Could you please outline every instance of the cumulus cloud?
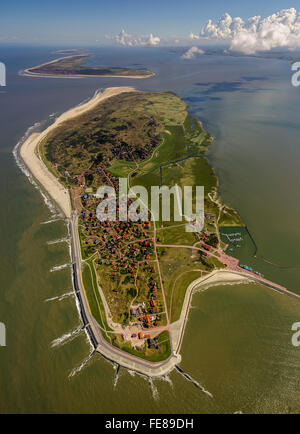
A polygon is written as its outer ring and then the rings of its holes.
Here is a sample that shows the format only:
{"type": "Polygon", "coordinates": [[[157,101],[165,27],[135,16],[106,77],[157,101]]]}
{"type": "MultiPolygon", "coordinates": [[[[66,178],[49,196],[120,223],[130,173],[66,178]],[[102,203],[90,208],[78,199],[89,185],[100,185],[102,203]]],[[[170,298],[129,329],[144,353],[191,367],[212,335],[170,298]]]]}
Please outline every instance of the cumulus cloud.
{"type": "Polygon", "coordinates": [[[150,34],[150,35],[143,38],[142,36],[139,40],[141,45],[149,45],[154,46],[159,44],[160,42],[160,38],[157,36],[153,36],[153,34],[150,34]]]}
{"type": "Polygon", "coordinates": [[[115,36],[115,40],[120,44],[124,46],[155,46],[159,44],[161,39],[157,36],[155,36],[151,33],[150,35],[144,35],[139,37],[135,37],[132,35],[128,33],[127,33],[123,28],[119,34],[115,36]]]}
{"type": "Polygon", "coordinates": [[[123,28],[119,34],[115,36],[116,41],[120,44],[124,46],[132,46],[132,39],[133,39],[132,35],[128,34],[123,28]]]}
{"type": "Polygon", "coordinates": [[[259,16],[250,17],[245,23],[240,17],[233,18],[227,13],[222,16],[217,23],[213,23],[210,19],[201,31],[201,36],[211,39],[226,40],[231,40],[230,50],[235,51],[240,51],[250,55],[260,51],[268,51],[277,48],[295,48],[300,47],[300,15],[294,7],[289,9],[284,9],[263,19],[259,16]]]}
{"type": "Polygon", "coordinates": [[[193,47],[192,47],[184,53],[181,57],[184,59],[192,59],[194,58],[196,54],[204,54],[205,52],[201,49],[195,46],[193,47]]]}
{"type": "Polygon", "coordinates": [[[189,38],[193,40],[201,39],[200,38],[200,36],[196,34],[195,34],[192,32],[190,32],[189,38]]]}

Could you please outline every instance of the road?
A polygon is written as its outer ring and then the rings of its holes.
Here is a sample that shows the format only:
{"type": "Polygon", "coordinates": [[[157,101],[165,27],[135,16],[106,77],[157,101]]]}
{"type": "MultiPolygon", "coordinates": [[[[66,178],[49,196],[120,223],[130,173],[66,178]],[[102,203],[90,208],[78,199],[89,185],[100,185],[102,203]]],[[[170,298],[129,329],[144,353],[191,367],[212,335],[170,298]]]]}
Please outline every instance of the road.
{"type": "Polygon", "coordinates": [[[184,248],[201,251],[202,252],[217,259],[225,265],[227,266],[227,270],[234,272],[250,279],[256,282],[266,286],[276,291],[294,298],[300,301],[300,295],[297,294],[290,291],[286,288],[282,286],[252,272],[244,269],[239,266],[239,260],[235,258],[228,255],[221,250],[217,250],[217,254],[199,247],[186,245],[177,245],[157,244],[158,247],[165,247],[184,248]]]}
{"type": "Polygon", "coordinates": [[[109,360],[117,363],[122,366],[148,376],[160,376],[165,375],[173,369],[176,364],[180,363],[181,359],[180,355],[176,354],[172,354],[169,358],[161,362],[152,362],[136,357],[117,348],[109,344],[104,338],[99,325],[93,317],[89,305],[83,285],[81,274],[81,252],[79,238],[77,228],[77,222],[78,218],[75,212],[73,212],[69,224],[70,229],[71,251],[73,267],[73,278],[75,291],[79,301],[83,322],[89,333],[93,344],[96,350],[109,360]]]}
{"type": "MultiPolygon", "coordinates": [[[[181,356],[172,349],[172,354],[167,360],[160,362],[151,362],[140,358],[125,352],[110,344],[104,338],[99,325],[92,315],[83,285],[81,273],[81,250],[77,228],[78,218],[75,212],[73,212],[70,220],[69,220],[73,274],[74,287],[80,306],[81,313],[85,328],[88,330],[91,340],[96,351],[103,355],[107,359],[120,365],[128,369],[136,371],[144,375],[153,377],[165,375],[173,369],[181,360],[181,356]]],[[[243,269],[238,266],[238,260],[227,255],[223,251],[221,257],[195,246],[154,244],[158,247],[166,247],[187,248],[202,251],[216,258],[226,264],[229,271],[242,275],[266,286],[276,291],[300,300],[300,295],[290,292],[285,288],[264,278],[243,269]]],[[[167,327],[169,330],[169,320],[167,327]]]]}

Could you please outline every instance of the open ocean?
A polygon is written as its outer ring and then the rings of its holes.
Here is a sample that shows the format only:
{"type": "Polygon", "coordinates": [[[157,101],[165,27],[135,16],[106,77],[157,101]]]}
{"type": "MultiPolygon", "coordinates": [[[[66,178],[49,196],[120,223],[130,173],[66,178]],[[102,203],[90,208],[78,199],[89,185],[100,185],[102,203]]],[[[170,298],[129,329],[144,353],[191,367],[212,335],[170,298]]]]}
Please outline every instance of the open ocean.
{"type": "Polygon", "coordinates": [[[182,350],[182,369],[214,396],[209,396],[174,370],[168,377],[152,381],[121,368],[116,379],[114,366],[93,352],[85,332],[80,330],[81,324],[72,290],[68,242],[48,243],[67,237],[67,225],[16,163],[13,151],[30,127],[42,128],[57,115],[91,97],[96,90],[110,86],[131,85],[142,90],[172,90],[187,102],[189,112],[203,121],[204,127],[216,138],[209,150],[208,157],[220,180],[220,192],[224,201],[239,211],[257,246],[257,260],[250,248],[242,251],[241,258],[269,278],[300,294],[300,210],[299,191],[300,131],[299,112],[300,88],[291,87],[290,62],[279,60],[214,56],[200,56],[190,61],[181,59],[177,51],[162,48],[148,49],[106,48],[90,49],[97,57],[92,60],[106,66],[141,66],[156,72],[156,77],[143,80],[112,78],[64,79],[23,77],[19,70],[54,59],[56,47],[19,47],[11,45],[0,49],[0,60],[7,66],[7,88],[0,88],[0,190],[1,199],[0,216],[1,239],[0,248],[0,319],[7,327],[7,347],[0,347],[0,413],[71,413],[88,412],[111,413],[169,413],[300,412],[300,347],[296,348],[291,345],[292,324],[300,320],[300,302],[255,284],[220,286],[195,294],[182,350]]]}

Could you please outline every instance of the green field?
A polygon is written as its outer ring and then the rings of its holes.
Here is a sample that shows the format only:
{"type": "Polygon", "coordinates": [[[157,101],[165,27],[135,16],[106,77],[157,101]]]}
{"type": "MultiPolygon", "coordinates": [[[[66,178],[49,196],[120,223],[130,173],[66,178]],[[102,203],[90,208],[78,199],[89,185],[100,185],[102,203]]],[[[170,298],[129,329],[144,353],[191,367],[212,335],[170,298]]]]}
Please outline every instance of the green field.
{"type": "Polygon", "coordinates": [[[109,333],[111,330],[107,323],[106,318],[104,307],[102,302],[101,297],[97,288],[97,281],[93,263],[91,260],[86,262],[83,266],[82,276],[85,290],[88,300],[91,311],[92,314],[97,321],[101,328],[104,337],[111,343],[111,334],[109,333]]]}
{"type": "Polygon", "coordinates": [[[157,362],[165,360],[171,355],[171,346],[168,332],[164,331],[158,335],[158,344],[162,347],[158,350],[154,349],[146,348],[139,350],[134,349],[131,345],[123,342],[121,336],[116,336],[113,344],[123,350],[131,354],[153,362],[157,362]]]}

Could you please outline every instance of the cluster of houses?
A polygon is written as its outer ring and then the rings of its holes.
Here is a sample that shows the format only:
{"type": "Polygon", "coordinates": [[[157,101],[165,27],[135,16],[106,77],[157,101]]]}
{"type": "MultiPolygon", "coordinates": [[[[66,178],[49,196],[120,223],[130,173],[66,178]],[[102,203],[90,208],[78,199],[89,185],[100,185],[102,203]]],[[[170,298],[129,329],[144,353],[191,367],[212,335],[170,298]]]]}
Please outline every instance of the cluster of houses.
{"type": "MultiPolygon", "coordinates": [[[[92,169],[89,169],[85,172],[81,174],[75,176],[78,185],[82,187],[86,185],[86,178],[92,176],[96,174],[98,175],[97,182],[110,185],[114,187],[117,192],[119,186],[118,182],[118,178],[117,178],[110,173],[110,172],[105,169],[107,169],[107,165],[103,163],[92,169]]],[[[65,176],[66,174],[69,176],[69,172],[65,172],[65,176]]]]}
{"type": "Polygon", "coordinates": [[[201,242],[202,240],[202,246],[204,249],[208,251],[212,249],[210,248],[216,248],[218,243],[218,240],[215,234],[210,234],[204,231],[200,237],[201,242]]]}
{"type": "MultiPolygon", "coordinates": [[[[141,160],[145,159],[150,156],[154,149],[158,144],[159,138],[155,135],[150,135],[148,141],[141,146],[133,146],[123,141],[110,148],[111,157],[119,160],[123,160],[132,161],[141,160]]],[[[75,180],[79,186],[86,186],[86,177],[90,176],[95,174],[100,175],[99,181],[114,186],[117,192],[118,186],[118,179],[115,177],[107,170],[108,164],[104,163],[100,163],[95,167],[89,169],[85,172],[74,176],[75,180]]],[[[67,178],[73,178],[68,170],[64,170],[64,176],[67,178]]],[[[60,166],[56,163],[53,164],[57,168],[60,166]]]]}
{"type": "Polygon", "coordinates": [[[152,275],[149,279],[149,289],[146,312],[142,315],[139,318],[139,319],[145,328],[151,328],[152,326],[156,327],[160,325],[160,316],[158,315],[159,311],[157,299],[157,284],[153,276],[152,275]]]}
{"type": "Polygon", "coordinates": [[[95,252],[99,253],[98,265],[108,266],[109,276],[112,282],[116,282],[111,291],[120,292],[120,282],[134,284],[138,269],[148,276],[148,290],[143,303],[136,305],[131,308],[131,316],[135,316],[142,328],[148,328],[155,327],[160,325],[159,307],[157,301],[158,288],[157,279],[157,271],[153,261],[154,247],[154,243],[153,232],[150,231],[151,226],[150,221],[142,222],[144,221],[135,222],[125,221],[106,221],[100,222],[97,217],[96,210],[99,199],[93,195],[85,194],[82,197],[83,209],[79,217],[79,223],[81,231],[82,246],[88,256],[95,252]],[[121,275],[127,275],[126,278],[122,280],[121,275]]]}
{"type": "Polygon", "coordinates": [[[115,261],[116,268],[118,268],[118,263],[124,265],[124,263],[129,264],[130,260],[149,260],[152,253],[154,240],[151,236],[149,221],[143,222],[123,222],[118,220],[114,221],[106,221],[100,222],[96,215],[96,210],[98,202],[97,197],[84,194],[82,200],[84,208],[81,212],[79,219],[82,234],[84,238],[84,248],[90,248],[95,251],[99,251],[101,258],[106,260],[107,264],[115,261]]]}
{"type": "Polygon", "coordinates": [[[147,158],[151,153],[158,143],[158,139],[156,136],[152,136],[147,144],[145,143],[141,146],[131,146],[127,143],[123,141],[111,148],[112,153],[114,157],[120,160],[125,160],[129,161],[142,160],[147,158]]]}
{"type": "MultiPolygon", "coordinates": [[[[137,325],[140,325],[145,329],[153,327],[156,327],[160,325],[160,316],[158,312],[158,308],[159,307],[155,306],[154,311],[150,304],[151,303],[141,302],[142,303],[137,303],[132,306],[130,310],[131,317],[135,317],[138,321],[137,325]]],[[[151,296],[149,299],[152,300],[151,296]]],[[[143,336],[146,337],[146,335],[143,336]]]]}
{"type": "MultiPolygon", "coordinates": [[[[149,277],[148,286],[148,290],[149,288],[147,302],[145,301],[141,303],[135,304],[131,307],[130,311],[131,317],[136,317],[143,328],[147,328],[156,327],[160,325],[160,315],[157,297],[158,291],[158,286],[155,279],[153,275],[149,277]]],[[[152,267],[151,271],[155,274],[155,267],[152,267]]]]}
{"type": "Polygon", "coordinates": [[[143,332],[139,332],[138,336],[140,340],[141,339],[146,339],[148,347],[149,348],[154,349],[152,348],[159,349],[160,349],[160,345],[158,343],[159,338],[158,337],[154,337],[152,340],[149,334],[144,334],[143,332]]]}
{"type": "Polygon", "coordinates": [[[151,336],[149,333],[145,333],[142,331],[140,331],[140,332],[132,334],[131,337],[131,338],[135,339],[139,339],[139,341],[143,341],[142,346],[139,346],[135,345],[135,348],[141,350],[142,350],[145,341],[147,344],[148,348],[153,349],[160,349],[159,339],[158,336],[151,338],[151,336]]]}
{"type": "MultiPolygon", "coordinates": [[[[113,156],[119,160],[133,161],[146,159],[151,153],[158,144],[159,139],[155,133],[157,128],[159,124],[153,116],[149,116],[149,120],[143,125],[141,130],[148,133],[142,139],[140,136],[140,131],[134,131],[136,134],[135,140],[129,139],[123,132],[123,137],[119,137],[118,139],[110,149],[113,156]],[[132,143],[127,143],[127,140],[132,143]]],[[[116,127],[125,131],[127,128],[125,124],[121,127],[116,127]]],[[[130,128],[133,132],[134,128],[134,124],[130,121],[130,128]]]]}

